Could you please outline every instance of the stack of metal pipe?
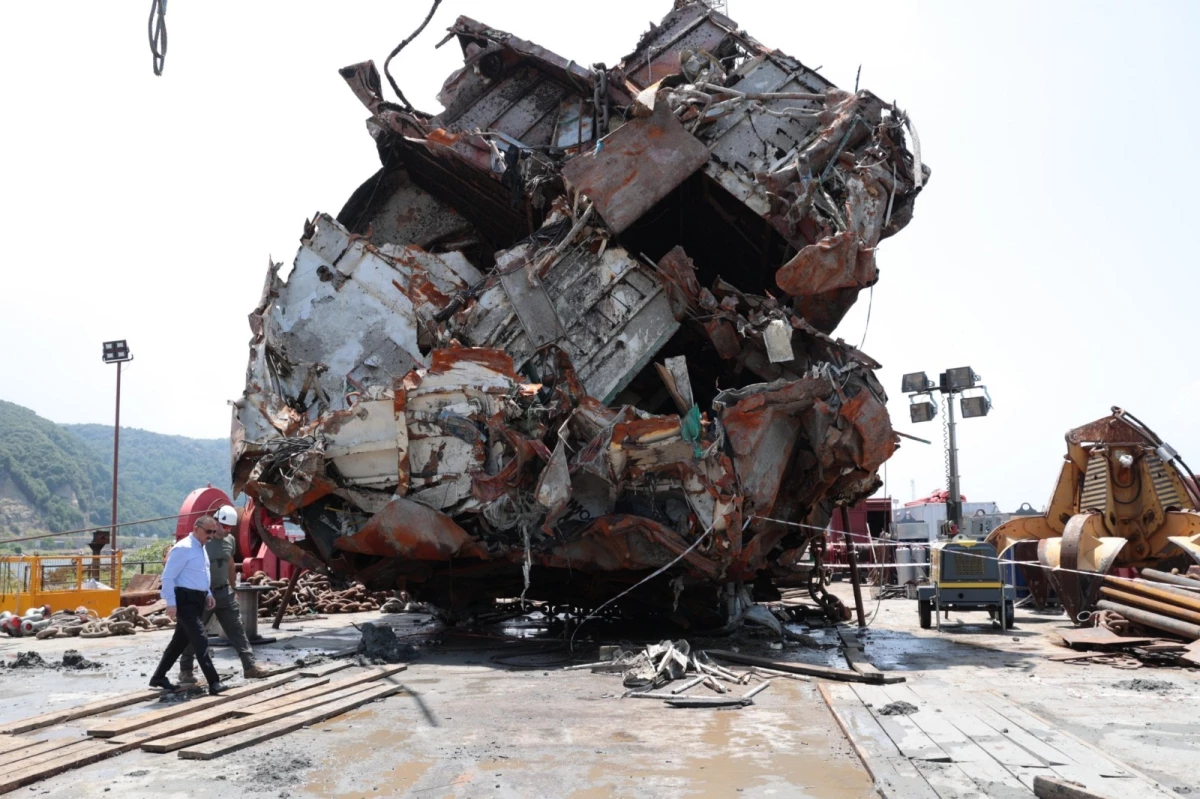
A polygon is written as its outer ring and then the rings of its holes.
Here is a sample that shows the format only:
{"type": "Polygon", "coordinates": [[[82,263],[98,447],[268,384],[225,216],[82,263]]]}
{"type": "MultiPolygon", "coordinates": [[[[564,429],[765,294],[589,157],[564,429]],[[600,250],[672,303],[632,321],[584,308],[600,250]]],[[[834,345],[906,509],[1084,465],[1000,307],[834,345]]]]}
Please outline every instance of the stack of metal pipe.
{"type": "Polygon", "coordinates": [[[1131,579],[1105,575],[1100,591],[1102,598],[1097,604],[1097,609],[1113,611],[1135,623],[1178,636],[1189,641],[1200,639],[1200,579],[1189,576],[1143,568],[1140,578],[1131,579]]]}

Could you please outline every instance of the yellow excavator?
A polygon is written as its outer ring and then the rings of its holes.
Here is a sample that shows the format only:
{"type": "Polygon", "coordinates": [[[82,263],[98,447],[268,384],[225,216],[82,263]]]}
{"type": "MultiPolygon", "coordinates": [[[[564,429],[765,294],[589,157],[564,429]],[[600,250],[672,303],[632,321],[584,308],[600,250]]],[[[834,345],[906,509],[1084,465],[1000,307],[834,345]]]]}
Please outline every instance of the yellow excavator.
{"type": "Polygon", "coordinates": [[[1080,623],[1095,606],[1103,576],[1114,570],[1152,568],[1167,571],[1200,563],[1200,492],[1194,475],[1177,453],[1135,416],[1115,406],[1110,415],[1066,433],[1067,455],[1045,513],[1014,518],[995,529],[987,539],[1002,555],[1010,550],[1013,561],[1030,563],[1021,567],[1036,607],[1043,607],[1052,586],[1071,619],[1080,623]]]}

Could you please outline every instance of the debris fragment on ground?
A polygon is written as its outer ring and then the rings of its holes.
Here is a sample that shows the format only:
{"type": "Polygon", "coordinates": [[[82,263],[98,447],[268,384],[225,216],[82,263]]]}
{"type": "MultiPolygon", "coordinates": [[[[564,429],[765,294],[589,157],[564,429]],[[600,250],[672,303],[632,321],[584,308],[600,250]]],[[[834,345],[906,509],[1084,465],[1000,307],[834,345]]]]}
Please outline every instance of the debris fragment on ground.
{"type": "Polygon", "coordinates": [[[904,701],[894,701],[879,708],[876,713],[883,716],[908,715],[918,712],[919,708],[916,706],[904,701]]]}
{"type": "Polygon", "coordinates": [[[358,654],[372,663],[388,663],[392,664],[411,661],[416,655],[416,649],[410,645],[400,642],[392,628],[384,624],[365,622],[359,627],[362,636],[358,645],[358,654]]]}

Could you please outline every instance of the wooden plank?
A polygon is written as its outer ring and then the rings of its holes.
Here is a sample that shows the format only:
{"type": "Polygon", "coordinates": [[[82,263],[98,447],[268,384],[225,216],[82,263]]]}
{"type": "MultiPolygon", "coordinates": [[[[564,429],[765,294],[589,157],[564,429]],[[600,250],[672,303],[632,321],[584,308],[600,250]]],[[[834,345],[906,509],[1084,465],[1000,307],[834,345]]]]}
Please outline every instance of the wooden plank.
{"type": "Polygon", "coordinates": [[[134,747],[130,744],[124,747],[112,746],[100,741],[89,741],[85,740],[81,746],[53,760],[5,772],[0,777],[0,795],[49,777],[121,754],[134,747]]]}
{"type": "Polygon", "coordinates": [[[10,722],[0,725],[0,734],[12,734],[26,732],[128,706],[160,697],[164,693],[157,689],[143,689],[138,691],[122,694],[78,706],[70,707],[10,722]]]}
{"type": "MultiPolygon", "coordinates": [[[[1081,766],[1052,767],[1052,779],[1059,779],[1076,783],[1088,791],[1096,792],[1104,797],[1127,796],[1141,796],[1146,795],[1145,785],[1137,778],[1132,775],[1114,778],[1101,776],[1093,769],[1081,766]]],[[[1163,792],[1154,795],[1163,796],[1163,792]]]]}
{"type": "Polygon", "coordinates": [[[877,789],[887,799],[937,799],[937,793],[909,761],[901,755],[895,744],[848,686],[819,683],[817,687],[834,718],[874,781],[877,789]]]}
{"type": "Polygon", "coordinates": [[[5,736],[0,738],[0,755],[2,755],[45,742],[46,738],[37,739],[15,736],[5,736]]]}
{"type": "Polygon", "coordinates": [[[365,684],[353,686],[291,705],[256,714],[233,718],[174,736],[160,738],[143,743],[141,748],[145,751],[157,753],[164,753],[200,744],[213,739],[235,734],[256,727],[262,726],[283,718],[314,709],[323,705],[352,697],[365,691],[371,690],[376,686],[365,684]]]}
{"type": "Polygon", "coordinates": [[[1084,787],[1054,776],[1037,776],[1034,781],[1034,794],[1039,799],[1110,799],[1109,796],[1091,792],[1084,787]]]}
{"type": "Polygon", "coordinates": [[[883,682],[886,675],[867,660],[864,646],[852,631],[845,629],[839,629],[838,633],[843,643],[843,655],[852,669],[857,672],[876,681],[883,682]]]}
{"type": "Polygon", "coordinates": [[[27,759],[40,756],[47,752],[58,750],[84,739],[68,735],[64,738],[55,738],[21,749],[5,752],[5,756],[0,756],[0,770],[11,769],[15,765],[27,759]]]}
{"type": "Polygon", "coordinates": [[[1051,745],[1042,741],[1007,719],[997,714],[980,714],[980,718],[999,733],[1004,735],[1015,743],[1033,754],[1050,766],[1070,766],[1079,765],[1076,761],[1051,745]]]}
{"type": "Polygon", "coordinates": [[[904,682],[906,678],[897,676],[883,676],[879,678],[870,677],[851,670],[804,663],[779,661],[723,650],[705,650],[710,656],[730,662],[763,667],[785,672],[820,677],[832,680],[861,683],[881,683],[904,682]]]}
{"type": "Polygon", "coordinates": [[[381,698],[387,697],[404,689],[400,684],[387,684],[372,686],[343,700],[322,705],[314,709],[219,740],[184,749],[178,753],[181,758],[206,760],[215,758],[323,721],[381,698]]]}
{"type": "Polygon", "coordinates": [[[70,756],[93,743],[92,739],[81,737],[70,739],[66,746],[60,747],[53,750],[30,756],[14,762],[5,767],[5,771],[16,770],[22,770],[37,765],[70,756]]]}
{"type": "Polygon", "coordinates": [[[946,762],[934,762],[925,760],[913,761],[913,766],[926,780],[939,796],[945,799],[992,799],[991,795],[985,792],[955,764],[946,762]]]}
{"type": "Polygon", "coordinates": [[[878,711],[890,702],[882,687],[865,685],[852,685],[852,690],[869,710],[877,722],[893,741],[901,753],[907,758],[943,762],[949,762],[952,758],[943,750],[910,719],[902,715],[891,716],[881,715],[878,711]]]}
{"type": "Polygon", "coordinates": [[[26,758],[36,756],[48,751],[57,750],[83,739],[75,737],[64,737],[45,741],[19,750],[13,750],[0,757],[0,770],[8,768],[26,758]]]}
{"type": "Polygon", "coordinates": [[[292,706],[297,702],[317,697],[347,688],[387,677],[406,670],[404,663],[365,671],[330,682],[326,679],[322,680],[328,684],[323,687],[314,687],[286,697],[245,704],[237,709],[237,715],[248,715],[274,711],[279,708],[292,706]]]}
{"type": "Polygon", "coordinates": [[[991,760],[990,756],[964,733],[956,728],[944,718],[940,708],[920,697],[907,686],[889,686],[884,690],[888,702],[904,701],[917,706],[920,710],[908,717],[919,728],[957,763],[991,760]]]}
{"type": "Polygon", "coordinates": [[[1002,717],[1071,758],[1078,764],[1091,769],[1101,776],[1110,777],[1130,776],[1131,770],[1094,749],[1000,697],[983,690],[976,696],[977,700],[985,704],[1002,717]]]}
{"type": "Polygon", "coordinates": [[[979,718],[967,712],[952,714],[949,721],[979,745],[995,759],[1019,778],[1018,768],[1049,768],[1047,763],[994,729],[979,718]]]}
{"type": "Polygon", "coordinates": [[[312,680],[294,681],[253,696],[189,714],[179,718],[169,720],[117,736],[103,739],[113,744],[141,743],[150,739],[176,735],[232,716],[247,707],[262,700],[297,696],[304,691],[319,687],[328,682],[328,678],[317,678],[312,680]]]}
{"type": "Polygon", "coordinates": [[[296,674],[287,674],[229,689],[218,696],[209,696],[181,702],[161,709],[124,718],[116,719],[87,730],[88,735],[98,737],[114,737],[169,720],[230,702],[241,697],[263,692],[296,678],[296,674]]]}
{"type": "Polygon", "coordinates": [[[349,662],[324,663],[314,667],[306,667],[299,670],[300,675],[306,677],[322,677],[341,670],[354,666],[356,664],[349,662]]]}
{"type": "Polygon", "coordinates": [[[1038,776],[1054,776],[1053,770],[1048,767],[1013,766],[1009,768],[1021,782],[1023,786],[1032,792],[1035,781],[1038,776]]]}

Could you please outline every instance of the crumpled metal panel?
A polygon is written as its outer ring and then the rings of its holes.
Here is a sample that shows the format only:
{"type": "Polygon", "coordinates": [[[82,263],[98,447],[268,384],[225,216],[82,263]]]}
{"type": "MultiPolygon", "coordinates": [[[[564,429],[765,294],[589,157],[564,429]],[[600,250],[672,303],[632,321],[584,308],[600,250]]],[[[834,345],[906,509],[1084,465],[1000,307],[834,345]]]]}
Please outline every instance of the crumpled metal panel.
{"type": "Polygon", "coordinates": [[[897,447],[873,359],[830,334],[863,288],[875,282],[878,243],[905,226],[926,176],[908,114],[866,92],[843,92],[793,58],[764,47],[704,4],[682,2],[615,68],[587,68],[524,40],[461,16],[449,30],[463,51],[463,66],[445,81],[439,115],[406,110],[385,100],[375,65],[364,61],[340,72],[365,108],[383,167],[351,196],[336,220],[322,214],[307,225],[294,266],[284,279],[274,263],[250,322],[253,335],[245,394],[235,405],[232,436],[234,485],[267,511],[302,524],[308,536],[276,553],[296,563],[412,593],[449,609],[505,595],[593,605],[671,563],[670,576],[649,584],[630,602],[714,623],[740,583],[790,578],[838,503],[854,503],[879,487],[878,469],[897,447]]]}
{"type": "Polygon", "coordinates": [[[598,142],[596,148],[567,162],[562,173],[569,185],[589,197],[613,233],[621,233],[708,161],[710,152],[703,143],[687,132],[666,103],[656,105],[652,116],[632,120],[598,142]]]}

